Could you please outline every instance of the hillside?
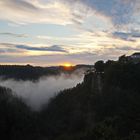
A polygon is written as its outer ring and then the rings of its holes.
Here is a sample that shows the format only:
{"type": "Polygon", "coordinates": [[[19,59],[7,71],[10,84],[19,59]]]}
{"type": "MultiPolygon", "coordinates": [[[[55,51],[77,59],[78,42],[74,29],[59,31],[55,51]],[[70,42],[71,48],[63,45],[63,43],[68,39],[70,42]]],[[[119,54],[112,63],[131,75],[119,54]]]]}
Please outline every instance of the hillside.
{"type": "MultiPolygon", "coordinates": [[[[0,102],[1,106],[0,108],[1,118],[1,122],[3,127],[0,127],[0,132],[8,133],[4,137],[10,140],[19,139],[19,140],[30,139],[42,140],[46,139],[51,140],[114,140],[140,140],[140,88],[139,84],[140,78],[140,63],[135,63],[128,61],[122,61],[122,58],[117,61],[107,61],[105,64],[102,60],[95,63],[95,71],[88,71],[82,83],[71,89],[67,89],[60,92],[57,96],[50,100],[49,104],[45,105],[40,112],[34,112],[27,106],[22,102],[22,100],[12,95],[11,90],[1,87],[0,94],[0,102]],[[13,99],[9,103],[9,97],[13,99]]],[[[1,133],[1,135],[5,133],[1,133]]]]}
{"type": "Polygon", "coordinates": [[[101,60],[95,64],[96,71],[87,73],[85,76],[83,83],[78,85],[72,89],[69,89],[61,92],[57,97],[53,99],[47,107],[42,110],[42,120],[48,120],[44,124],[44,128],[47,128],[45,132],[50,138],[57,140],[66,140],[64,139],[73,140],[93,140],[91,139],[98,140],[136,140],[140,139],[140,105],[140,89],[139,85],[140,77],[140,63],[135,64],[131,62],[123,62],[119,60],[118,62],[113,61],[109,61],[104,64],[101,60]]]}
{"type": "Polygon", "coordinates": [[[80,71],[85,71],[91,67],[94,67],[91,65],[80,65],[72,66],[68,68],[67,68],[63,66],[57,66],[47,67],[43,67],[28,65],[0,65],[0,78],[5,79],[3,80],[8,79],[22,80],[27,81],[25,80],[35,81],[39,80],[41,77],[50,76],[55,76],[59,75],[63,73],[68,74],[72,74],[79,70],[80,71]]]}

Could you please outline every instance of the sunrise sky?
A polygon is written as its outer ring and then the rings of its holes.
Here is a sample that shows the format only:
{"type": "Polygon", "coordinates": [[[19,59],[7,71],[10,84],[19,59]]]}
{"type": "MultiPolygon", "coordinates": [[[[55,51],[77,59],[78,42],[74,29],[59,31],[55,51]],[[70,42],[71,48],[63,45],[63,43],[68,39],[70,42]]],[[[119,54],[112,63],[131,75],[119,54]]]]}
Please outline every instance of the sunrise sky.
{"type": "Polygon", "coordinates": [[[59,65],[64,63],[77,64],[92,64],[96,61],[101,59],[105,60],[110,59],[117,59],[117,57],[124,54],[129,55],[135,52],[140,51],[140,0],[0,0],[0,64],[27,64],[47,66],[48,65],[59,65]]]}

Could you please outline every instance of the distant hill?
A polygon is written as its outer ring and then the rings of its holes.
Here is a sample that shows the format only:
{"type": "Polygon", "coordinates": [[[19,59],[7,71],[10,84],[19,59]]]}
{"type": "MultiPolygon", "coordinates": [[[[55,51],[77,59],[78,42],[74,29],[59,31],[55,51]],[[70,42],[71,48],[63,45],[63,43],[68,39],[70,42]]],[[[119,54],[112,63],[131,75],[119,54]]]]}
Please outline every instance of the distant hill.
{"type": "Polygon", "coordinates": [[[90,65],[81,65],[71,66],[69,69],[63,66],[57,66],[47,67],[43,67],[27,65],[0,65],[0,77],[3,79],[7,79],[24,80],[30,80],[35,81],[44,76],[53,76],[58,75],[62,73],[68,74],[72,74],[74,72],[78,70],[82,70],[85,71],[91,67],[90,65]]]}

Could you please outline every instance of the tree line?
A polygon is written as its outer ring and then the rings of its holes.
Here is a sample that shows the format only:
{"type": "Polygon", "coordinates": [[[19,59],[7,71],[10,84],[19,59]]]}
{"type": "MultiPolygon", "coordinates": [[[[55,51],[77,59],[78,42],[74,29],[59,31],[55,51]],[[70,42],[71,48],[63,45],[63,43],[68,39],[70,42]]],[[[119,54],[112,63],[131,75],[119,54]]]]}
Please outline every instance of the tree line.
{"type": "Polygon", "coordinates": [[[99,61],[95,63],[95,70],[86,74],[87,78],[92,79],[91,77],[93,77],[97,75],[101,76],[101,81],[103,86],[101,92],[99,92],[93,88],[91,89],[92,84],[88,79],[79,84],[75,87],[61,91],[58,95],[50,100],[49,104],[43,106],[43,107],[39,112],[35,112],[30,109],[20,98],[15,96],[10,89],[8,89],[0,86],[0,135],[6,139],[13,140],[17,139],[22,140],[28,139],[41,140],[97,140],[140,140],[140,88],[139,84],[140,78],[140,63],[134,63],[131,61],[124,61],[123,62],[121,58],[117,61],[106,61],[108,62],[99,61]]]}

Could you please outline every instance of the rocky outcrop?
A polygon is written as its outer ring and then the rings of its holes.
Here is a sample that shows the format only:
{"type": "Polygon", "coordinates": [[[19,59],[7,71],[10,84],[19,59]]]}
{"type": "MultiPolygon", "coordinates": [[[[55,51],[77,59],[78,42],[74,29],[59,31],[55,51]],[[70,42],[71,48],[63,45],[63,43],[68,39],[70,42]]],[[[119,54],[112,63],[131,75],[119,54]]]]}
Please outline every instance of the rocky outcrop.
{"type": "Polygon", "coordinates": [[[85,74],[85,75],[83,84],[87,86],[85,87],[87,87],[92,91],[96,93],[101,93],[102,92],[103,84],[103,73],[92,72],[85,74]]]}

